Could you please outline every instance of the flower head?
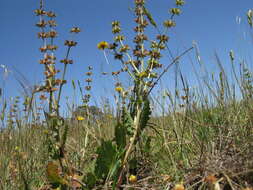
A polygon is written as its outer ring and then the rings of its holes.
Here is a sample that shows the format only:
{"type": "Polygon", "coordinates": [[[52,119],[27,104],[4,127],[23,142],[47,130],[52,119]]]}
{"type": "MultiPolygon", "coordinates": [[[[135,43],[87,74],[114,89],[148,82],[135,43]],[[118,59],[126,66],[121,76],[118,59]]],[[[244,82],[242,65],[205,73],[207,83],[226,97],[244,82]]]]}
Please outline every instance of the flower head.
{"type": "Polygon", "coordinates": [[[99,50],[103,50],[107,48],[108,48],[109,44],[107,42],[103,41],[100,42],[100,44],[99,42],[97,46],[99,50]]]}
{"type": "Polygon", "coordinates": [[[177,6],[181,6],[184,5],[185,1],[184,3],[184,0],[176,0],[176,4],[177,6]]]}
{"type": "Polygon", "coordinates": [[[81,116],[77,116],[76,119],[79,121],[83,121],[84,119],[85,118],[81,116]]]}
{"type": "Polygon", "coordinates": [[[78,27],[74,27],[69,31],[72,33],[77,33],[81,32],[80,28],[78,27]]]}
{"type": "Polygon", "coordinates": [[[182,11],[178,8],[174,8],[170,9],[170,12],[174,15],[179,15],[181,12],[182,11]]]}
{"type": "Polygon", "coordinates": [[[121,86],[117,86],[115,89],[115,91],[119,92],[119,93],[123,91],[123,88],[121,86]]]}
{"type": "Polygon", "coordinates": [[[185,188],[183,184],[176,184],[173,189],[174,190],[185,190],[185,188]]]}
{"type": "Polygon", "coordinates": [[[134,183],[137,182],[137,178],[136,175],[130,175],[129,180],[130,183],[134,183]]]}

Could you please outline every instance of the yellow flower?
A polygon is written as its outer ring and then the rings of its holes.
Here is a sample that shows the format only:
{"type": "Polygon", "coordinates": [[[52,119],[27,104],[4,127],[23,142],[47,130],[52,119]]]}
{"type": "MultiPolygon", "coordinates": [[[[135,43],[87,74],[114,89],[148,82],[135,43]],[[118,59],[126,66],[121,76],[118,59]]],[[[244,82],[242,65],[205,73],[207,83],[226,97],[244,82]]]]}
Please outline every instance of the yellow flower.
{"type": "Polygon", "coordinates": [[[84,119],[85,118],[81,116],[77,116],[76,119],[79,121],[83,121],[84,119]]]}
{"type": "Polygon", "coordinates": [[[119,86],[115,88],[115,91],[119,92],[119,93],[123,91],[123,88],[120,86],[119,86]]]}
{"type": "Polygon", "coordinates": [[[107,42],[103,41],[100,42],[100,44],[99,42],[97,46],[99,50],[103,50],[107,48],[108,48],[109,44],[107,42]]]}
{"type": "Polygon", "coordinates": [[[130,175],[129,180],[130,183],[134,183],[137,182],[137,177],[134,175],[130,175]]]}
{"type": "Polygon", "coordinates": [[[177,184],[175,185],[173,190],[185,190],[184,185],[182,184],[177,184]]]}

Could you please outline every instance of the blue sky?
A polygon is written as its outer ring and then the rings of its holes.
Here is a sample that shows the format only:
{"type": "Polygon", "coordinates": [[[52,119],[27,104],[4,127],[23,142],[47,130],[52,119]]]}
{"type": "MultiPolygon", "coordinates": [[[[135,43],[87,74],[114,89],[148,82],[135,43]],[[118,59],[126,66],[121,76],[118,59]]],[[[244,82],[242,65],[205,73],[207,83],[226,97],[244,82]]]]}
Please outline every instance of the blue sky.
{"type": "MultiPolygon", "coordinates": [[[[113,82],[111,77],[103,77],[98,72],[105,71],[110,72],[115,70],[119,63],[114,61],[108,54],[110,65],[107,64],[101,51],[97,50],[97,43],[103,40],[110,42],[112,38],[111,29],[111,21],[116,20],[121,21],[123,32],[131,42],[133,23],[133,15],[130,9],[133,5],[133,0],[95,0],[91,1],[79,0],[45,0],[46,10],[51,10],[57,13],[57,29],[59,36],[56,41],[56,45],[60,47],[56,55],[59,61],[64,57],[65,47],[63,46],[64,40],[70,38],[69,29],[73,26],[79,26],[83,31],[74,39],[78,41],[78,46],[72,50],[71,56],[74,60],[74,64],[70,66],[67,72],[67,80],[79,80],[84,83],[84,75],[89,65],[93,65],[95,75],[92,92],[96,97],[96,101],[100,101],[99,97],[110,96],[113,92],[113,82]]],[[[241,1],[235,0],[188,0],[182,9],[183,14],[176,18],[177,26],[169,35],[171,39],[168,45],[175,56],[192,45],[192,40],[198,43],[202,57],[210,71],[215,70],[214,63],[214,52],[217,51],[225,66],[229,64],[228,59],[228,53],[230,49],[234,49],[237,55],[251,59],[252,49],[252,41],[244,39],[244,32],[248,39],[249,28],[246,22],[246,13],[248,9],[253,8],[253,4],[252,0],[245,0],[241,1]],[[236,22],[236,18],[241,18],[241,23],[236,22]]],[[[42,73],[44,68],[37,62],[41,58],[41,54],[38,49],[42,42],[36,37],[39,30],[35,25],[38,19],[33,12],[39,5],[39,0],[27,0],[23,1],[17,0],[0,0],[0,43],[1,41],[0,52],[1,56],[0,63],[6,65],[12,72],[6,80],[0,75],[0,87],[4,87],[6,96],[14,96],[19,94],[22,89],[15,78],[20,77],[20,73],[26,77],[30,84],[40,83],[43,79],[42,73]]],[[[168,10],[174,6],[174,1],[170,0],[147,0],[147,8],[153,13],[154,18],[161,27],[162,21],[168,17],[168,10]]],[[[181,64],[182,72],[191,80],[191,71],[190,56],[193,60],[195,64],[194,53],[190,53],[183,60],[181,64]]],[[[173,80],[173,72],[168,72],[163,80],[165,86],[169,86],[170,81],[173,80]]],[[[64,96],[72,96],[70,81],[64,91],[64,96]]],[[[163,60],[165,65],[170,60],[167,54],[163,60]]],[[[156,30],[152,30],[149,34],[155,34],[156,30]]],[[[0,73],[2,75],[2,69],[0,73]]]]}

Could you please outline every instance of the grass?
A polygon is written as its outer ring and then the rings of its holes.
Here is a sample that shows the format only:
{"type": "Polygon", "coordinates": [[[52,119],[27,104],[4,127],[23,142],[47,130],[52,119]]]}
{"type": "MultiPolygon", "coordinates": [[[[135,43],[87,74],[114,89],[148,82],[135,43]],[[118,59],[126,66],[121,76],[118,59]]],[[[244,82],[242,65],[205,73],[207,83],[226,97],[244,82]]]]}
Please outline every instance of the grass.
{"type": "MultiPolygon", "coordinates": [[[[62,89],[66,82],[65,75],[73,61],[69,59],[69,55],[77,42],[70,40],[65,40],[66,56],[61,62],[65,65],[60,80],[54,53],[58,47],[54,45],[54,40],[57,35],[55,28],[55,13],[44,11],[44,1],[40,0],[40,8],[35,11],[40,21],[36,24],[40,30],[38,35],[42,42],[41,50],[43,57],[40,62],[43,66],[45,83],[32,89],[31,95],[24,97],[17,97],[11,102],[7,102],[1,95],[1,121],[2,127],[0,133],[0,189],[7,190],[23,189],[27,190],[34,189],[43,190],[56,189],[60,190],[75,189],[170,189],[178,190],[183,189],[233,189],[252,189],[253,185],[253,111],[253,78],[252,73],[243,62],[238,73],[235,68],[236,61],[233,51],[230,52],[232,75],[236,80],[239,91],[235,92],[235,86],[228,78],[228,74],[216,55],[217,64],[220,70],[216,78],[211,76],[200,82],[197,89],[190,88],[187,81],[181,72],[176,73],[181,77],[178,83],[182,83],[183,88],[176,87],[173,93],[166,89],[159,99],[152,94],[153,89],[170,67],[180,62],[180,58],[190,51],[196,51],[196,57],[200,56],[196,46],[191,47],[177,57],[173,58],[170,65],[160,65],[161,55],[168,53],[167,34],[170,28],[175,27],[176,17],[180,15],[184,1],[176,0],[175,7],[170,10],[172,16],[163,22],[164,33],[160,32],[156,23],[147,9],[143,0],[134,0],[136,21],[134,42],[136,47],[131,48],[124,40],[124,36],[121,32],[120,22],[116,21],[112,22],[113,43],[105,41],[98,44],[98,48],[103,52],[107,61],[107,53],[111,53],[122,65],[122,69],[111,74],[115,77],[115,94],[116,104],[115,108],[106,102],[99,108],[90,104],[93,70],[90,65],[87,70],[85,91],[80,83],[72,81],[73,91],[79,88],[83,104],[74,110],[74,105],[66,105],[71,110],[68,117],[62,117],[60,110],[60,105],[62,94],[62,89]],[[148,25],[153,28],[159,33],[151,43],[145,34],[145,30],[148,25]],[[130,88],[121,83],[119,75],[126,73],[132,82],[130,88]],[[156,117],[152,107],[162,110],[156,117]],[[48,109],[41,109],[48,105],[48,109]]],[[[79,27],[73,27],[70,32],[74,35],[80,32],[79,27]]],[[[252,28],[252,10],[247,15],[249,24],[252,28]]]]}

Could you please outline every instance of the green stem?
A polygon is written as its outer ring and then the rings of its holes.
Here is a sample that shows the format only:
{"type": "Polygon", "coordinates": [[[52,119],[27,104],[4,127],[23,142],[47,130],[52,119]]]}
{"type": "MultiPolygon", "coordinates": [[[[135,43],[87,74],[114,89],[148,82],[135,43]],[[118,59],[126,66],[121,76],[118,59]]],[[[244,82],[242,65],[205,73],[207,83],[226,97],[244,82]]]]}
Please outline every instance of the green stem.
{"type": "MultiPolygon", "coordinates": [[[[63,82],[60,84],[59,91],[57,99],[56,104],[57,115],[59,115],[59,104],[61,96],[62,90],[62,88],[64,84],[63,82]]],[[[64,81],[66,73],[67,68],[67,64],[64,64],[64,68],[61,80],[64,81]]],[[[68,47],[67,52],[65,59],[68,59],[71,47],[68,47]]]]}

